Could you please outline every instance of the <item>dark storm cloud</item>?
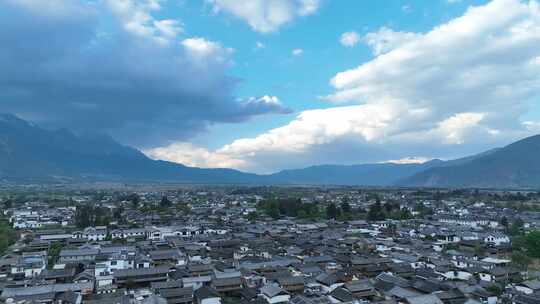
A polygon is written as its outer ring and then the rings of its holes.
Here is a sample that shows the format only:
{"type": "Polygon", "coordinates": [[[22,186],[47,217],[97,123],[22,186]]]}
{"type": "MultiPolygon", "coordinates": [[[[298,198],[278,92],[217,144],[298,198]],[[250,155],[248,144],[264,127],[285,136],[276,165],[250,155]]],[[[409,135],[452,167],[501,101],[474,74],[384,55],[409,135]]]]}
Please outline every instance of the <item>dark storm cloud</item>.
{"type": "Polygon", "coordinates": [[[10,112],[35,121],[46,127],[65,127],[77,130],[107,132],[127,143],[145,146],[160,144],[169,140],[186,139],[204,130],[210,124],[220,122],[234,122],[243,121],[254,115],[287,112],[280,104],[261,102],[241,103],[232,95],[238,80],[225,74],[229,65],[228,50],[215,43],[210,43],[211,49],[205,49],[201,56],[194,58],[185,48],[176,37],[168,41],[154,39],[152,35],[137,35],[126,29],[126,21],[118,17],[103,2],[93,3],[74,1],[7,0],[0,3],[0,112],[10,112]]]}

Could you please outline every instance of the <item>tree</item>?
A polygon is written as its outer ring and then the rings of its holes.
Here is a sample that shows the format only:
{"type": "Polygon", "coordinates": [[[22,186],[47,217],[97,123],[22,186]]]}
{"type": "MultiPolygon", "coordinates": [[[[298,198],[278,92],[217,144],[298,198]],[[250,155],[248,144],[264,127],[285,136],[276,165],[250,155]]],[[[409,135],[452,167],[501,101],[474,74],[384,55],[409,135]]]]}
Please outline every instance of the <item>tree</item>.
{"type": "Polygon", "coordinates": [[[248,221],[253,222],[255,222],[258,218],[258,213],[253,211],[251,212],[249,212],[247,216],[248,221]]]}
{"type": "Polygon", "coordinates": [[[502,294],[503,291],[501,287],[496,284],[492,284],[488,286],[487,285],[486,290],[498,296],[502,294]]]}
{"type": "Polygon", "coordinates": [[[125,223],[125,219],[122,215],[124,211],[124,209],[122,206],[118,206],[118,207],[114,209],[113,214],[113,219],[118,222],[118,223],[123,224],[125,223]]]}
{"type": "Polygon", "coordinates": [[[532,259],[523,252],[518,250],[513,252],[511,258],[512,263],[518,266],[519,268],[527,270],[528,266],[532,261],[532,259]]]}
{"type": "Polygon", "coordinates": [[[61,243],[57,242],[53,242],[55,243],[52,243],[48,251],[48,266],[51,270],[58,259],[61,251],[63,247],[61,243]]]}
{"type": "Polygon", "coordinates": [[[13,203],[12,199],[8,198],[8,199],[4,201],[4,206],[7,210],[8,209],[13,207],[13,203]]]}
{"type": "Polygon", "coordinates": [[[384,220],[386,217],[380,201],[377,200],[374,204],[370,206],[367,216],[367,219],[371,221],[377,221],[384,220]]]}
{"type": "Polygon", "coordinates": [[[275,201],[271,201],[267,210],[267,214],[271,217],[275,219],[278,219],[280,216],[280,211],[278,203],[275,201]]]}
{"type": "Polygon", "coordinates": [[[164,208],[168,208],[172,206],[172,202],[169,200],[167,196],[163,196],[160,202],[160,207],[164,208]]]}
{"type": "Polygon", "coordinates": [[[138,194],[134,193],[128,197],[128,199],[131,203],[133,208],[134,209],[138,208],[140,202],[140,198],[138,194]]]}
{"type": "Polygon", "coordinates": [[[349,205],[348,201],[344,201],[343,203],[342,201],[340,208],[341,206],[341,209],[344,214],[350,214],[352,210],[350,204],[349,205]]]}
{"type": "Polygon", "coordinates": [[[93,224],[91,224],[93,216],[93,208],[87,205],[81,205],[76,208],[75,217],[75,223],[77,227],[81,228],[85,228],[90,226],[93,224]]]}
{"type": "Polygon", "coordinates": [[[507,231],[509,223],[507,217],[503,216],[500,221],[500,223],[507,231]]]}
{"type": "Polygon", "coordinates": [[[6,249],[16,241],[17,237],[16,233],[11,226],[8,221],[4,220],[5,219],[0,219],[0,256],[4,253],[6,249]]]}
{"type": "Polygon", "coordinates": [[[523,220],[520,218],[516,218],[512,223],[510,226],[509,230],[508,228],[508,233],[513,236],[519,235],[520,234],[524,224],[523,220]]]}
{"type": "Polygon", "coordinates": [[[327,218],[331,219],[335,219],[338,215],[339,213],[337,208],[335,204],[333,203],[331,203],[327,206],[326,211],[327,218]]]}
{"type": "Polygon", "coordinates": [[[540,232],[539,230],[535,230],[526,234],[523,238],[523,245],[525,248],[526,252],[528,256],[536,258],[540,258],[540,232]]]}
{"type": "Polygon", "coordinates": [[[84,228],[92,226],[106,226],[110,223],[111,219],[110,213],[108,208],[102,207],[96,207],[89,205],[81,205],[77,207],[75,214],[75,222],[76,226],[80,228],[84,228]]]}

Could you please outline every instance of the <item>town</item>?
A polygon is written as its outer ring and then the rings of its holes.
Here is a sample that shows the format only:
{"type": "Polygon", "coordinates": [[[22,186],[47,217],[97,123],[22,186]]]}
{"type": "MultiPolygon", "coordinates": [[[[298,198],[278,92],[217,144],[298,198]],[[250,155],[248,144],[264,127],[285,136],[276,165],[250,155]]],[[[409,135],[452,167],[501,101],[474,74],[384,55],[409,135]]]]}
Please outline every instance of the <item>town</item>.
{"type": "Polygon", "coordinates": [[[148,186],[116,189],[3,188],[0,197],[2,212],[0,243],[0,297],[4,303],[55,303],[68,304],[91,303],[192,303],[205,304],[224,303],[328,303],[487,304],[504,303],[527,304],[540,303],[540,272],[538,267],[540,254],[540,194],[536,192],[517,192],[466,190],[367,189],[348,187],[319,187],[148,186]]]}

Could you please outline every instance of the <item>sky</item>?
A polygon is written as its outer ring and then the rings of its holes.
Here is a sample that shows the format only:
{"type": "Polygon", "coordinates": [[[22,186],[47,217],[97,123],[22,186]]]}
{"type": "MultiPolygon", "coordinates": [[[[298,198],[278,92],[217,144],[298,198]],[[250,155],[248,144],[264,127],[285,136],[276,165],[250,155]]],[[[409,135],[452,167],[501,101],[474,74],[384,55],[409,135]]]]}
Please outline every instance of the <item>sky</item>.
{"type": "Polygon", "coordinates": [[[249,172],[266,173],[321,164],[355,164],[379,162],[420,162],[435,158],[451,159],[485,151],[540,132],[540,3],[536,0],[396,0],[380,1],[332,0],[0,0],[0,112],[12,113],[46,128],[66,128],[79,132],[107,133],[122,143],[136,147],[152,158],[172,161],[191,166],[231,168],[249,172]]]}

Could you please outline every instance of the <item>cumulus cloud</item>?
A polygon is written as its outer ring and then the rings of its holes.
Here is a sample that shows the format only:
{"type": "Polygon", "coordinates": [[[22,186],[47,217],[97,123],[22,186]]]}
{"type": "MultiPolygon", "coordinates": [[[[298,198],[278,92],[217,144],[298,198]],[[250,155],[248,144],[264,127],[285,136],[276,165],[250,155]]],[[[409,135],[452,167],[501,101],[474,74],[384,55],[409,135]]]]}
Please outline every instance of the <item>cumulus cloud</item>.
{"type": "Polygon", "coordinates": [[[262,33],[268,33],[277,31],[281,27],[297,18],[314,14],[320,8],[320,0],[254,0],[248,1],[226,0],[205,0],[212,6],[215,13],[224,12],[228,13],[247,22],[253,30],[262,33]]]}
{"type": "Polygon", "coordinates": [[[375,58],[354,68],[337,74],[329,81],[336,91],[326,98],[334,102],[346,102],[354,105],[304,111],[288,124],[251,138],[241,138],[210,153],[214,155],[237,161],[239,168],[263,172],[318,163],[354,163],[387,161],[417,156],[446,158],[466,155],[505,144],[538,131],[538,122],[521,122],[521,117],[527,110],[527,102],[540,96],[540,47],[540,6],[537,1],[495,0],[485,5],[469,8],[464,15],[434,28],[426,33],[399,33],[385,27],[366,36],[366,41],[373,49],[375,58]]]}
{"type": "Polygon", "coordinates": [[[284,112],[283,107],[239,102],[233,92],[238,80],[228,75],[234,50],[203,37],[188,37],[184,35],[182,21],[159,18],[162,0],[110,0],[100,1],[66,0],[0,0],[0,68],[0,93],[1,111],[14,113],[37,122],[44,127],[67,127],[73,130],[106,132],[126,143],[141,146],[161,145],[172,140],[188,139],[205,130],[210,124],[244,121],[255,115],[284,112]]]}
{"type": "Polygon", "coordinates": [[[377,56],[390,51],[410,41],[417,39],[419,34],[407,32],[397,32],[390,29],[386,27],[383,27],[376,32],[366,34],[364,38],[365,41],[372,50],[373,54],[377,56]]]}
{"type": "Polygon", "coordinates": [[[253,111],[256,113],[262,113],[271,112],[276,113],[287,114],[292,113],[292,109],[288,108],[282,104],[279,98],[275,96],[264,95],[260,97],[250,97],[246,99],[240,99],[239,101],[242,107],[243,107],[248,111],[253,111]]]}
{"type": "Polygon", "coordinates": [[[360,36],[357,32],[353,31],[349,31],[351,32],[346,32],[342,34],[340,38],[340,42],[343,46],[348,47],[354,47],[360,40],[360,36]]]}
{"type": "Polygon", "coordinates": [[[199,66],[205,66],[217,64],[232,65],[231,57],[230,56],[235,50],[231,48],[227,48],[223,47],[220,43],[208,40],[204,38],[198,37],[193,38],[189,38],[185,39],[180,43],[183,45],[188,57],[199,66]]]}
{"type": "Polygon", "coordinates": [[[241,168],[245,166],[245,161],[238,159],[232,159],[225,155],[218,153],[214,153],[205,148],[196,146],[188,142],[177,142],[164,147],[150,149],[144,152],[150,157],[156,159],[164,159],[193,167],[210,168],[241,168]]]}

